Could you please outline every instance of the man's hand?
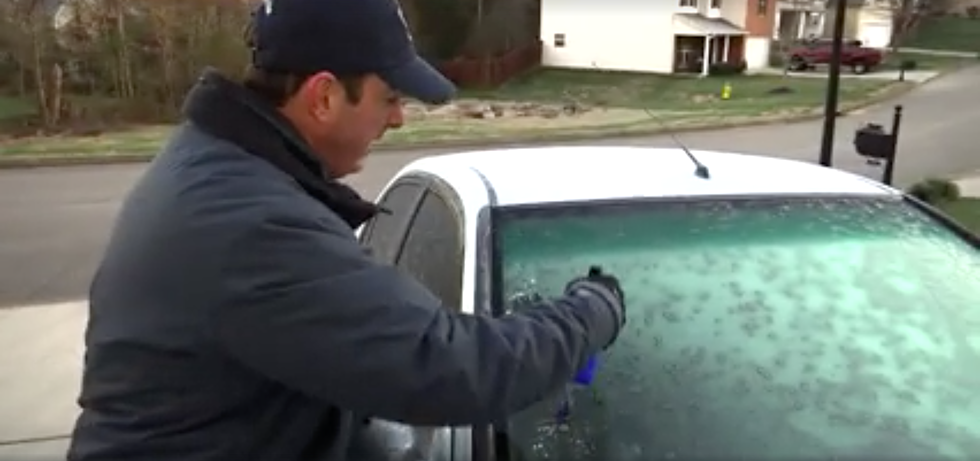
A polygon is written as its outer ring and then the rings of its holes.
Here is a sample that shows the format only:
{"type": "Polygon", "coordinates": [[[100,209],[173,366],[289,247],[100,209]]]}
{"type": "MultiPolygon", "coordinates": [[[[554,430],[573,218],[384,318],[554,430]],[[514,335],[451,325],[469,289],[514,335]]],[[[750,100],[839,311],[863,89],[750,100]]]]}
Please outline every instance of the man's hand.
{"type": "Polygon", "coordinates": [[[587,275],[574,279],[566,285],[566,293],[572,295],[585,291],[591,295],[599,297],[606,300],[615,317],[619,320],[620,328],[626,323],[626,315],[625,296],[620,283],[616,277],[604,272],[599,266],[591,266],[587,275]]]}
{"type": "Polygon", "coordinates": [[[597,266],[592,266],[589,270],[587,280],[595,282],[604,286],[615,294],[622,305],[625,301],[623,292],[619,280],[613,276],[603,273],[601,267],[597,266]]]}

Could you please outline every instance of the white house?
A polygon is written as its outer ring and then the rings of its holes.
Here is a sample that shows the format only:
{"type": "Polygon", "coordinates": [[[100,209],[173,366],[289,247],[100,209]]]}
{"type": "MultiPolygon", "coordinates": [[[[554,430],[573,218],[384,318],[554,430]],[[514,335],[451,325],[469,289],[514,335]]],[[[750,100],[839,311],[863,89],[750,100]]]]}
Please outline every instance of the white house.
{"type": "Polygon", "coordinates": [[[723,61],[744,61],[749,69],[767,67],[772,39],[777,0],[602,0],[541,0],[541,39],[544,45],[542,60],[545,67],[615,70],[660,73],[697,73],[706,74],[711,63],[723,61]]]}

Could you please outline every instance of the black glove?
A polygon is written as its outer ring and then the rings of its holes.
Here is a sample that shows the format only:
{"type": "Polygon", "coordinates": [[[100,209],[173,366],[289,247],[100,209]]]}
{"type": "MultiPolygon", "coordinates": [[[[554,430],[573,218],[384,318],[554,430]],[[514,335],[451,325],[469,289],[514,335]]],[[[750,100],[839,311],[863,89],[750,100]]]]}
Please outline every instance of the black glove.
{"type": "Polygon", "coordinates": [[[615,276],[605,274],[599,266],[591,266],[586,279],[597,283],[612,291],[614,295],[618,298],[620,304],[624,304],[624,294],[619,281],[615,276]]]}
{"type": "Polygon", "coordinates": [[[619,281],[617,278],[604,272],[599,266],[591,266],[587,275],[582,277],[577,278],[568,283],[566,287],[566,292],[569,292],[576,288],[580,287],[585,282],[599,285],[613,295],[620,305],[624,304],[624,294],[619,281]]]}
{"type": "Polygon", "coordinates": [[[566,293],[571,294],[578,290],[590,290],[595,294],[608,300],[621,327],[626,322],[626,315],[625,296],[619,281],[616,277],[604,272],[599,266],[591,266],[587,275],[575,279],[568,283],[566,287],[566,293]]]}

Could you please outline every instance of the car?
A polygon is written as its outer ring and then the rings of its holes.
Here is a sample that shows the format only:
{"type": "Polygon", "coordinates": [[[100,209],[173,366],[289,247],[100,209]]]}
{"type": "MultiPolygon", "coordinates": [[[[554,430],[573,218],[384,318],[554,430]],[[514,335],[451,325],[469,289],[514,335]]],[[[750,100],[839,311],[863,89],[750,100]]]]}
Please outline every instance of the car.
{"type": "Polygon", "coordinates": [[[501,316],[519,308],[528,297],[559,295],[566,281],[598,264],[621,279],[628,302],[629,323],[617,342],[599,357],[599,373],[593,386],[570,388],[575,400],[570,422],[558,425],[552,417],[562,391],[492,427],[416,428],[383,421],[375,423],[379,440],[401,459],[444,461],[564,460],[614,461],[666,459],[970,459],[980,452],[980,240],[932,207],[873,179],[810,163],[760,156],[673,148],[564,146],[473,151],[423,158],[403,167],[383,189],[377,200],[387,211],[358,230],[358,238],[376,257],[415,276],[450,308],[474,315],[501,316]]]}
{"type": "MultiPolygon", "coordinates": [[[[804,42],[790,49],[787,54],[789,56],[788,69],[792,71],[805,71],[813,68],[817,65],[829,64],[832,56],[832,40],[816,39],[804,42]]],[[[883,52],[877,49],[864,47],[860,40],[844,40],[841,52],[841,65],[851,68],[855,74],[864,74],[871,71],[882,63],[884,56],[883,52]]]]}

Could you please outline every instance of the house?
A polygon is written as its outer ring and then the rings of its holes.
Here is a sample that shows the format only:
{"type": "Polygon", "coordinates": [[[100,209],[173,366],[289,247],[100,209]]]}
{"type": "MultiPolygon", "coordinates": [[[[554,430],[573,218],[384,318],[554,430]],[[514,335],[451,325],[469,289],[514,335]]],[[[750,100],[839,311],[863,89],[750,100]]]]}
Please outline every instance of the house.
{"type": "Polygon", "coordinates": [[[778,41],[790,42],[803,39],[823,36],[826,22],[826,0],[778,0],[773,38],[778,41]]]}
{"type": "MultiPolygon", "coordinates": [[[[980,0],[950,0],[945,8],[946,12],[960,15],[971,16],[973,11],[980,10],[980,0]]],[[[938,6],[943,6],[941,1],[938,6]]]]}
{"type": "Polygon", "coordinates": [[[614,70],[659,73],[692,73],[707,74],[710,64],[722,61],[738,62],[743,60],[749,69],[767,67],[776,9],[776,0],[654,0],[646,1],[624,0],[542,0],[541,17],[542,64],[547,67],[614,70]]]}
{"type": "MultiPolygon", "coordinates": [[[[844,35],[845,39],[861,40],[863,46],[875,48],[888,48],[891,43],[897,0],[846,0],[844,35]]],[[[833,26],[835,19],[836,2],[842,0],[828,0],[827,5],[826,18],[823,36],[828,38],[833,36],[833,26]]]]}

